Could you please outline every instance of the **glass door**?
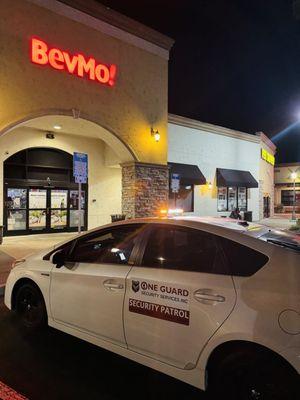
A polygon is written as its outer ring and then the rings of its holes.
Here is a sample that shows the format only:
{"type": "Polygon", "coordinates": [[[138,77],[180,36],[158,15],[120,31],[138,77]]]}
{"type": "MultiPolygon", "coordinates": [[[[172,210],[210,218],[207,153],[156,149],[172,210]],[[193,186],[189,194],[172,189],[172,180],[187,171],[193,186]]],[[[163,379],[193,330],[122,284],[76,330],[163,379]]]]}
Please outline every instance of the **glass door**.
{"type": "Polygon", "coordinates": [[[27,188],[8,188],[6,198],[5,205],[6,217],[7,221],[6,228],[9,233],[26,231],[27,227],[27,188]]]}
{"type": "Polygon", "coordinates": [[[50,226],[49,225],[50,230],[63,230],[67,229],[68,225],[68,189],[50,189],[50,226]]]}
{"type": "Polygon", "coordinates": [[[28,227],[29,231],[37,231],[42,232],[47,230],[48,226],[48,221],[47,194],[47,189],[29,188],[29,198],[28,221],[28,227]]]}
{"type": "MultiPolygon", "coordinates": [[[[60,188],[36,187],[16,187],[12,186],[5,189],[5,206],[4,210],[5,234],[12,235],[59,232],[64,231],[76,231],[78,227],[79,217],[78,209],[79,199],[78,190],[59,187],[60,188]]],[[[81,205],[81,212],[80,216],[82,229],[86,228],[86,191],[83,190],[80,197],[81,205]]]]}

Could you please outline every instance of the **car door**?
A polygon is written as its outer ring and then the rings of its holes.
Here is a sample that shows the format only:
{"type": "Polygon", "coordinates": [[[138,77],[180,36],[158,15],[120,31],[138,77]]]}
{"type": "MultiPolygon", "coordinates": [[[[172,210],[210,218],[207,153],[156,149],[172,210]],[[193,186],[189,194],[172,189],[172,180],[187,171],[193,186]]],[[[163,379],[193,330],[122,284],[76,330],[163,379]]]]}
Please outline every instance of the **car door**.
{"type": "Polygon", "coordinates": [[[222,249],[219,246],[218,237],[209,233],[195,229],[167,224],[154,224],[146,230],[145,249],[139,266],[134,266],[130,271],[127,277],[127,289],[124,305],[124,317],[125,335],[129,349],[177,367],[185,369],[194,369],[201,351],[207,342],[227,318],[233,309],[236,299],[236,295],[232,278],[226,269],[226,264],[222,249]]]}
{"type": "Polygon", "coordinates": [[[126,347],[123,325],[123,306],[125,291],[126,278],[131,268],[131,259],[137,240],[138,234],[142,228],[142,224],[127,224],[100,230],[79,239],[62,267],[54,266],[51,273],[50,303],[52,315],[55,321],[68,325],[110,341],[118,345],[126,347]]]}

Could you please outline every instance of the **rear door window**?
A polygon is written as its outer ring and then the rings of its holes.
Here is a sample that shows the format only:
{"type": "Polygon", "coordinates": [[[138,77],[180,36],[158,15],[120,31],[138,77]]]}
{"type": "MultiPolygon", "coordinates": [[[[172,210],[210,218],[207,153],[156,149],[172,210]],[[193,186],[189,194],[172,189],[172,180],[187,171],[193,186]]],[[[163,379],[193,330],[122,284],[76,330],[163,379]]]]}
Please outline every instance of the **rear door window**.
{"type": "Polygon", "coordinates": [[[227,267],[231,272],[232,275],[239,276],[250,276],[254,274],[264,266],[269,260],[267,256],[249,247],[228,239],[223,237],[219,237],[226,259],[227,267]]]}
{"type": "Polygon", "coordinates": [[[196,272],[200,272],[220,274],[228,274],[227,268],[224,255],[218,241],[218,237],[210,233],[196,229],[169,225],[165,224],[159,225],[156,224],[151,227],[142,261],[142,266],[175,270],[182,270],[196,272]]]}

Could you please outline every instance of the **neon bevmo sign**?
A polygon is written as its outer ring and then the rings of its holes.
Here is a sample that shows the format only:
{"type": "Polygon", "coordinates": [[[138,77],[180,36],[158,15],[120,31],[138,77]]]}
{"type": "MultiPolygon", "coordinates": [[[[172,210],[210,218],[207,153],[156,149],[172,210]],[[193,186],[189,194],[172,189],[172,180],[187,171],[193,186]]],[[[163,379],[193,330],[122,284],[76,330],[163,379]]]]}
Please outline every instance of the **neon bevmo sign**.
{"type": "Polygon", "coordinates": [[[49,66],[57,70],[66,71],[81,78],[85,77],[97,83],[113,86],[115,83],[116,74],[117,70],[116,65],[107,65],[97,62],[95,58],[91,57],[86,57],[82,54],[78,53],[73,55],[66,51],[54,47],[50,47],[47,43],[40,39],[36,38],[31,38],[30,45],[30,53],[32,62],[39,65],[49,66]]]}

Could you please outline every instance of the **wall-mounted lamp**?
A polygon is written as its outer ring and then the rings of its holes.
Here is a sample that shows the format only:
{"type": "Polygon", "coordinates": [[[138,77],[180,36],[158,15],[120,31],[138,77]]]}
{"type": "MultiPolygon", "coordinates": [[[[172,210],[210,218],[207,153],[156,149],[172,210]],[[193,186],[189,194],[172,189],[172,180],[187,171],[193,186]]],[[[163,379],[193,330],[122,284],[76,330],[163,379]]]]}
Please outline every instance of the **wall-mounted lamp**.
{"type": "Polygon", "coordinates": [[[211,189],[212,189],[212,184],[209,180],[208,184],[208,188],[211,189]]]}
{"type": "Polygon", "coordinates": [[[155,138],[153,139],[157,142],[161,141],[160,140],[160,134],[158,130],[154,130],[151,126],[151,136],[155,138]]]}

